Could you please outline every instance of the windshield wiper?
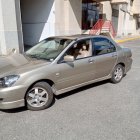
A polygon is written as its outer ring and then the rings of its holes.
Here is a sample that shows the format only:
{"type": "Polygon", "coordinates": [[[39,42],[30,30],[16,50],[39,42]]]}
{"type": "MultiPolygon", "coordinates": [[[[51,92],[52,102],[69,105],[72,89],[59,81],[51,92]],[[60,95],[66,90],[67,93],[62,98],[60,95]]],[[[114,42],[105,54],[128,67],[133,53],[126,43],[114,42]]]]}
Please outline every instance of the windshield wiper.
{"type": "Polygon", "coordinates": [[[28,56],[32,58],[35,58],[39,59],[40,57],[40,55],[38,54],[25,54],[28,56]]]}
{"type": "Polygon", "coordinates": [[[45,58],[41,57],[39,59],[50,61],[50,59],[45,58]]]}
{"type": "Polygon", "coordinates": [[[38,54],[25,54],[29,57],[39,59],[50,61],[52,60],[39,56],[41,55],[38,54]]]}

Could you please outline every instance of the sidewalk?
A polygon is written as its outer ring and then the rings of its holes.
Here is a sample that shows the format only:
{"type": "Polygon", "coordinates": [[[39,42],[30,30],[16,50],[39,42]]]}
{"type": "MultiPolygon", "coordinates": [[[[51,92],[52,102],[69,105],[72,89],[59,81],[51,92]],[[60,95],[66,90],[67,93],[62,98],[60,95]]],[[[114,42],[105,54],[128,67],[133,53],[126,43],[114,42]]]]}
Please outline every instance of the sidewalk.
{"type": "Polygon", "coordinates": [[[119,37],[121,38],[117,37],[116,36],[115,40],[117,43],[121,43],[134,40],[140,39],[140,35],[136,35],[138,36],[129,36],[119,37]]]}

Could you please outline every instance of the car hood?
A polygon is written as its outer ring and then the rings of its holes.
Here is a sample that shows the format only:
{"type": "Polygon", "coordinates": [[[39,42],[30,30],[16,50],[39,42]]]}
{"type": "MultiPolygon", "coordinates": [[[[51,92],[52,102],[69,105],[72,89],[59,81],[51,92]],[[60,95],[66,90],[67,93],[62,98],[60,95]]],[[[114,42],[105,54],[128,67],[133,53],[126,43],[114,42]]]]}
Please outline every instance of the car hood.
{"type": "Polygon", "coordinates": [[[21,54],[13,54],[15,55],[11,55],[6,57],[0,57],[0,77],[5,76],[9,74],[16,74],[23,73],[27,71],[32,70],[43,65],[49,64],[51,62],[47,62],[42,60],[33,59],[28,57],[21,54]]]}

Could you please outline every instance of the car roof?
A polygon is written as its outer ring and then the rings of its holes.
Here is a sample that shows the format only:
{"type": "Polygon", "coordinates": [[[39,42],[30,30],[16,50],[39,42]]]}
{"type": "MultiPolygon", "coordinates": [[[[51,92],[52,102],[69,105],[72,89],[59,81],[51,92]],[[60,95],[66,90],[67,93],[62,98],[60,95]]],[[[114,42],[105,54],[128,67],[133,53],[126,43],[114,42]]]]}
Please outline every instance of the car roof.
{"type": "Polygon", "coordinates": [[[76,34],[76,35],[62,36],[55,36],[53,37],[59,38],[70,39],[75,40],[80,39],[87,38],[90,37],[88,38],[95,37],[100,37],[109,38],[107,36],[97,35],[81,34],[76,34]]]}

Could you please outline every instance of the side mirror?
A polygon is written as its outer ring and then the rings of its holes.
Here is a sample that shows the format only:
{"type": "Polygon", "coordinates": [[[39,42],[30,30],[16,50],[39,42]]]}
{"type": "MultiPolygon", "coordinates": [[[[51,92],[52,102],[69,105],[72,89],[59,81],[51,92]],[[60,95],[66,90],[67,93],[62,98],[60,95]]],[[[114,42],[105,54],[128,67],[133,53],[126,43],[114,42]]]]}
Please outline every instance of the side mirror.
{"type": "Polygon", "coordinates": [[[67,62],[73,62],[74,60],[74,56],[68,55],[64,57],[64,61],[67,62]]]}

